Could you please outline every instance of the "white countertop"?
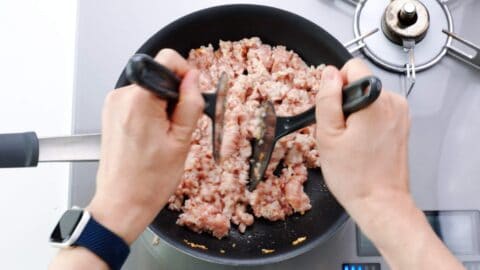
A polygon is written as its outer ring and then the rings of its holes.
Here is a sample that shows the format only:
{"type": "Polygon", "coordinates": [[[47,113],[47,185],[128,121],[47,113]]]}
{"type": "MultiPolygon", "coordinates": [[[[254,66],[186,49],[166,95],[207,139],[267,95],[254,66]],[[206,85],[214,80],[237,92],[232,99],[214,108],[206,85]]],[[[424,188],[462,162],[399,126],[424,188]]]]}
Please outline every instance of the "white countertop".
{"type": "MultiPolygon", "coordinates": [[[[70,134],[71,132],[74,54],[76,12],[76,1],[50,0],[44,1],[26,0],[22,1],[10,0],[1,0],[0,5],[0,77],[2,81],[0,88],[0,133],[35,131],[41,137],[70,134]]],[[[45,269],[55,252],[47,243],[48,237],[54,225],[67,206],[68,198],[69,164],[40,164],[38,168],[20,169],[0,169],[0,211],[2,215],[0,227],[0,256],[2,269],[45,269]]]]}

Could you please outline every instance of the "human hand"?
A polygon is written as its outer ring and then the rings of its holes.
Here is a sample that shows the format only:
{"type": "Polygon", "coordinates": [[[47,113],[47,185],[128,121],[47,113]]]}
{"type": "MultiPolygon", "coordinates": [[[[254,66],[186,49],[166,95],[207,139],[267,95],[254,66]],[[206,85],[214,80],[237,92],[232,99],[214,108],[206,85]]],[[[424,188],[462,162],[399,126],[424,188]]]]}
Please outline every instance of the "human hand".
{"type": "Polygon", "coordinates": [[[357,58],[346,63],[340,72],[334,67],[328,66],[323,72],[321,88],[318,92],[316,100],[316,108],[317,128],[316,132],[318,149],[320,153],[320,162],[327,186],[337,199],[354,217],[357,210],[364,211],[363,205],[366,200],[381,200],[398,196],[409,196],[408,183],[408,153],[407,149],[410,120],[407,102],[402,96],[386,91],[382,91],[378,99],[367,108],[352,114],[346,120],[342,112],[341,103],[341,89],[343,85],[371,74],[367,66],[357,58]]]}
{"type": "Polygon", "coordinates": [[[410,122],[407,102],[405,98],[387,91],[382,91],[378,99],[367,108],[352,114],[346,120],[342,112],[341,103],[341,89],[343,85],[371,74],[365,64],[357,59],[349,61],[340,71],[333,67],[327,67],[323,72],[321,86],[316,98],[317,142],[322,170],[326,183],[332,193],[344,207],[360,228],[375,245],[392,269],[464,269],[462,265],[449,251],[436,235],[428,223],[422,211],[416,207],[408,188],[408,137],[410,122]]]}
{"type": "Polygon", "coordinates": [[[169,68],[179,76],[183,78],[180,88],[180,98],[170,119],[168,118],[166,110],[167,102],[136,85],[127,86],[111,92],[107,97],[104,106],[102,120],[102,134],[101,157],[97,177],[97,186],[95,196],[87,208],[95,219],[108,228],[122,237],[129,243],[133,242],[164,206],[179,184],[184,167],[184,163],[190,147],[191,136],[196,126],[197,121],[202,114],[204,102],[198,87],[198,71],[190,67],[185,59],[171,49],[162,49],[154,59],[169,68]]]}

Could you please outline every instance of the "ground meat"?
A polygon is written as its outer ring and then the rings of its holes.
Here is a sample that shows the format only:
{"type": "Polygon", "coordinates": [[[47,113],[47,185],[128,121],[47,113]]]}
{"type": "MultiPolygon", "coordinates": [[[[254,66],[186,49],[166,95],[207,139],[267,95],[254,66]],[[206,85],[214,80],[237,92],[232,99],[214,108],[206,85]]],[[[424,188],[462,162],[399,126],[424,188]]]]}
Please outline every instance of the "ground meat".
{"type": "Polygon", "coordinates": [[[222,160],[221,164],[216,164],[212,156],[211,133],[211,120],[204,115],[199,121],[197,128],[192,136],[191,149],[187,158],[183,178],[176,192],[169,200],[169,209],[177,211],[182,211],[176,223],[198,232],[209,232],[219,239],[227,235],[232,223],[238,226],[239,231],[244,232],[254,221],[254,217],[275,221],[284,219],[295,212],[303,213],[311,208],[310,201],[302,187],[307,178],[307,167],[318,167],[318,153],[315,148],[314,127],[310,126],[283,138],[276,144],[266,175],[266,180],[260,183],[252,193],[247,190],[250,157],[252,152],[250,140],[258,135],[258,117],[261,101],[268,100],[274,102],[277,115],[294,115],[304,111],[313,105],[315,95],[319,88],[319,82],[323,66],[309,67],[294,51],[289,51],[283,46],[272,47],[263,43],[256,37],[233,42],[220,40],[218,51],[211,45],[192,50],[187,61],[200,70],[200,89],[206,92],[215,91],[215,85],[222,72],[226,72],[230,79],[226,106],[223,141],[221,149],[222,160]],[[278,177],[273,173],[277,166],[282,160],[284,167],[278,177]]]}

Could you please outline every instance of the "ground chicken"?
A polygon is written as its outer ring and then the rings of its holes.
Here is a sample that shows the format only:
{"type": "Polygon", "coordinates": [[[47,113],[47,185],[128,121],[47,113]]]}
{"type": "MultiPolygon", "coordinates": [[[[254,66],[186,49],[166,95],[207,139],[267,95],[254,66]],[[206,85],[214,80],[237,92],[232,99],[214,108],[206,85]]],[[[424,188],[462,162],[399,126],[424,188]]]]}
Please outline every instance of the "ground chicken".
{"type": "Polygon", "coordinates": [[[252,193],[247,190],[249,166],[249,159],[252,153],[250,141],[258,134],[258,115],[261,102],[268,99],[274,102],[277,115],[294,115],[302,112],[314,105],[314,97],[319,88],[319,82],[323,66],[310,67],[295,53],[282,46],[272,47],[262,43],[258,37],[233,42],[221,40],[216,51],[212,45],[192,50],[187,61],[200,70],[200,89],[205,92],[215,91],[215,85],[222,72],[226,72],[230,79],[226,106],[223,141],[221,149],[222,160],[221,164],[216,164],[212,154],[210,118],[202,116],[192,137],[191,148],[187,158],[182,181],[174,195],[169,199],[169,209],[182,212],[176,223],[198,232],[208,232],[219,239],[228,235],[232,223],[238,226],[239,231],[244,232],[254,221],[254,217],[267,219],[272,221],[281,220],[296,212],[303,213],[311,208],[309,197],[304,193],[303,185],[307,178],[307,167],[318,167],[318,153],[315,148],[314,127],[310,126],[283,138],[277,143],[266,173],[266,180],[260,183],[252,193]],[[285,166],[279,173],[273,174],[280,161],[285,166]]]}

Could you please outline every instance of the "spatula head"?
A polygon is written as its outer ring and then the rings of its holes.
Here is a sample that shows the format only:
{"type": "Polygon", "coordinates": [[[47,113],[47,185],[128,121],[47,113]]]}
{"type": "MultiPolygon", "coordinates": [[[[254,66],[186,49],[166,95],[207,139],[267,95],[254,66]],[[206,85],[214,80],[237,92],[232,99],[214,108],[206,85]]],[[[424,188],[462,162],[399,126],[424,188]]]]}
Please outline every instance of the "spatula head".
{"type": "Polygon", "coordinates": [[[224,115],[225,115],[226,99],[227,92],[229,79],[227,74],[224,71],[221,75],[217,84],[216,92],[215,113],[214,125],[213,144],[213,154],[215,161],[219,162],[221,159],[221,147],[223,139],[224,115]]]}
{"type": "Polygon", "coordinates": [[[250,175],[249,190],[251,191],[255,189],[259,182],[263,180],[267,168],[275,145],[276,117],[274,106],[272,102],[266,101],[261,106],[261,111],[259,116],[260,128],[258,135],[254,140],[253,145],[253,152],[250,167],[250,175]]]}

